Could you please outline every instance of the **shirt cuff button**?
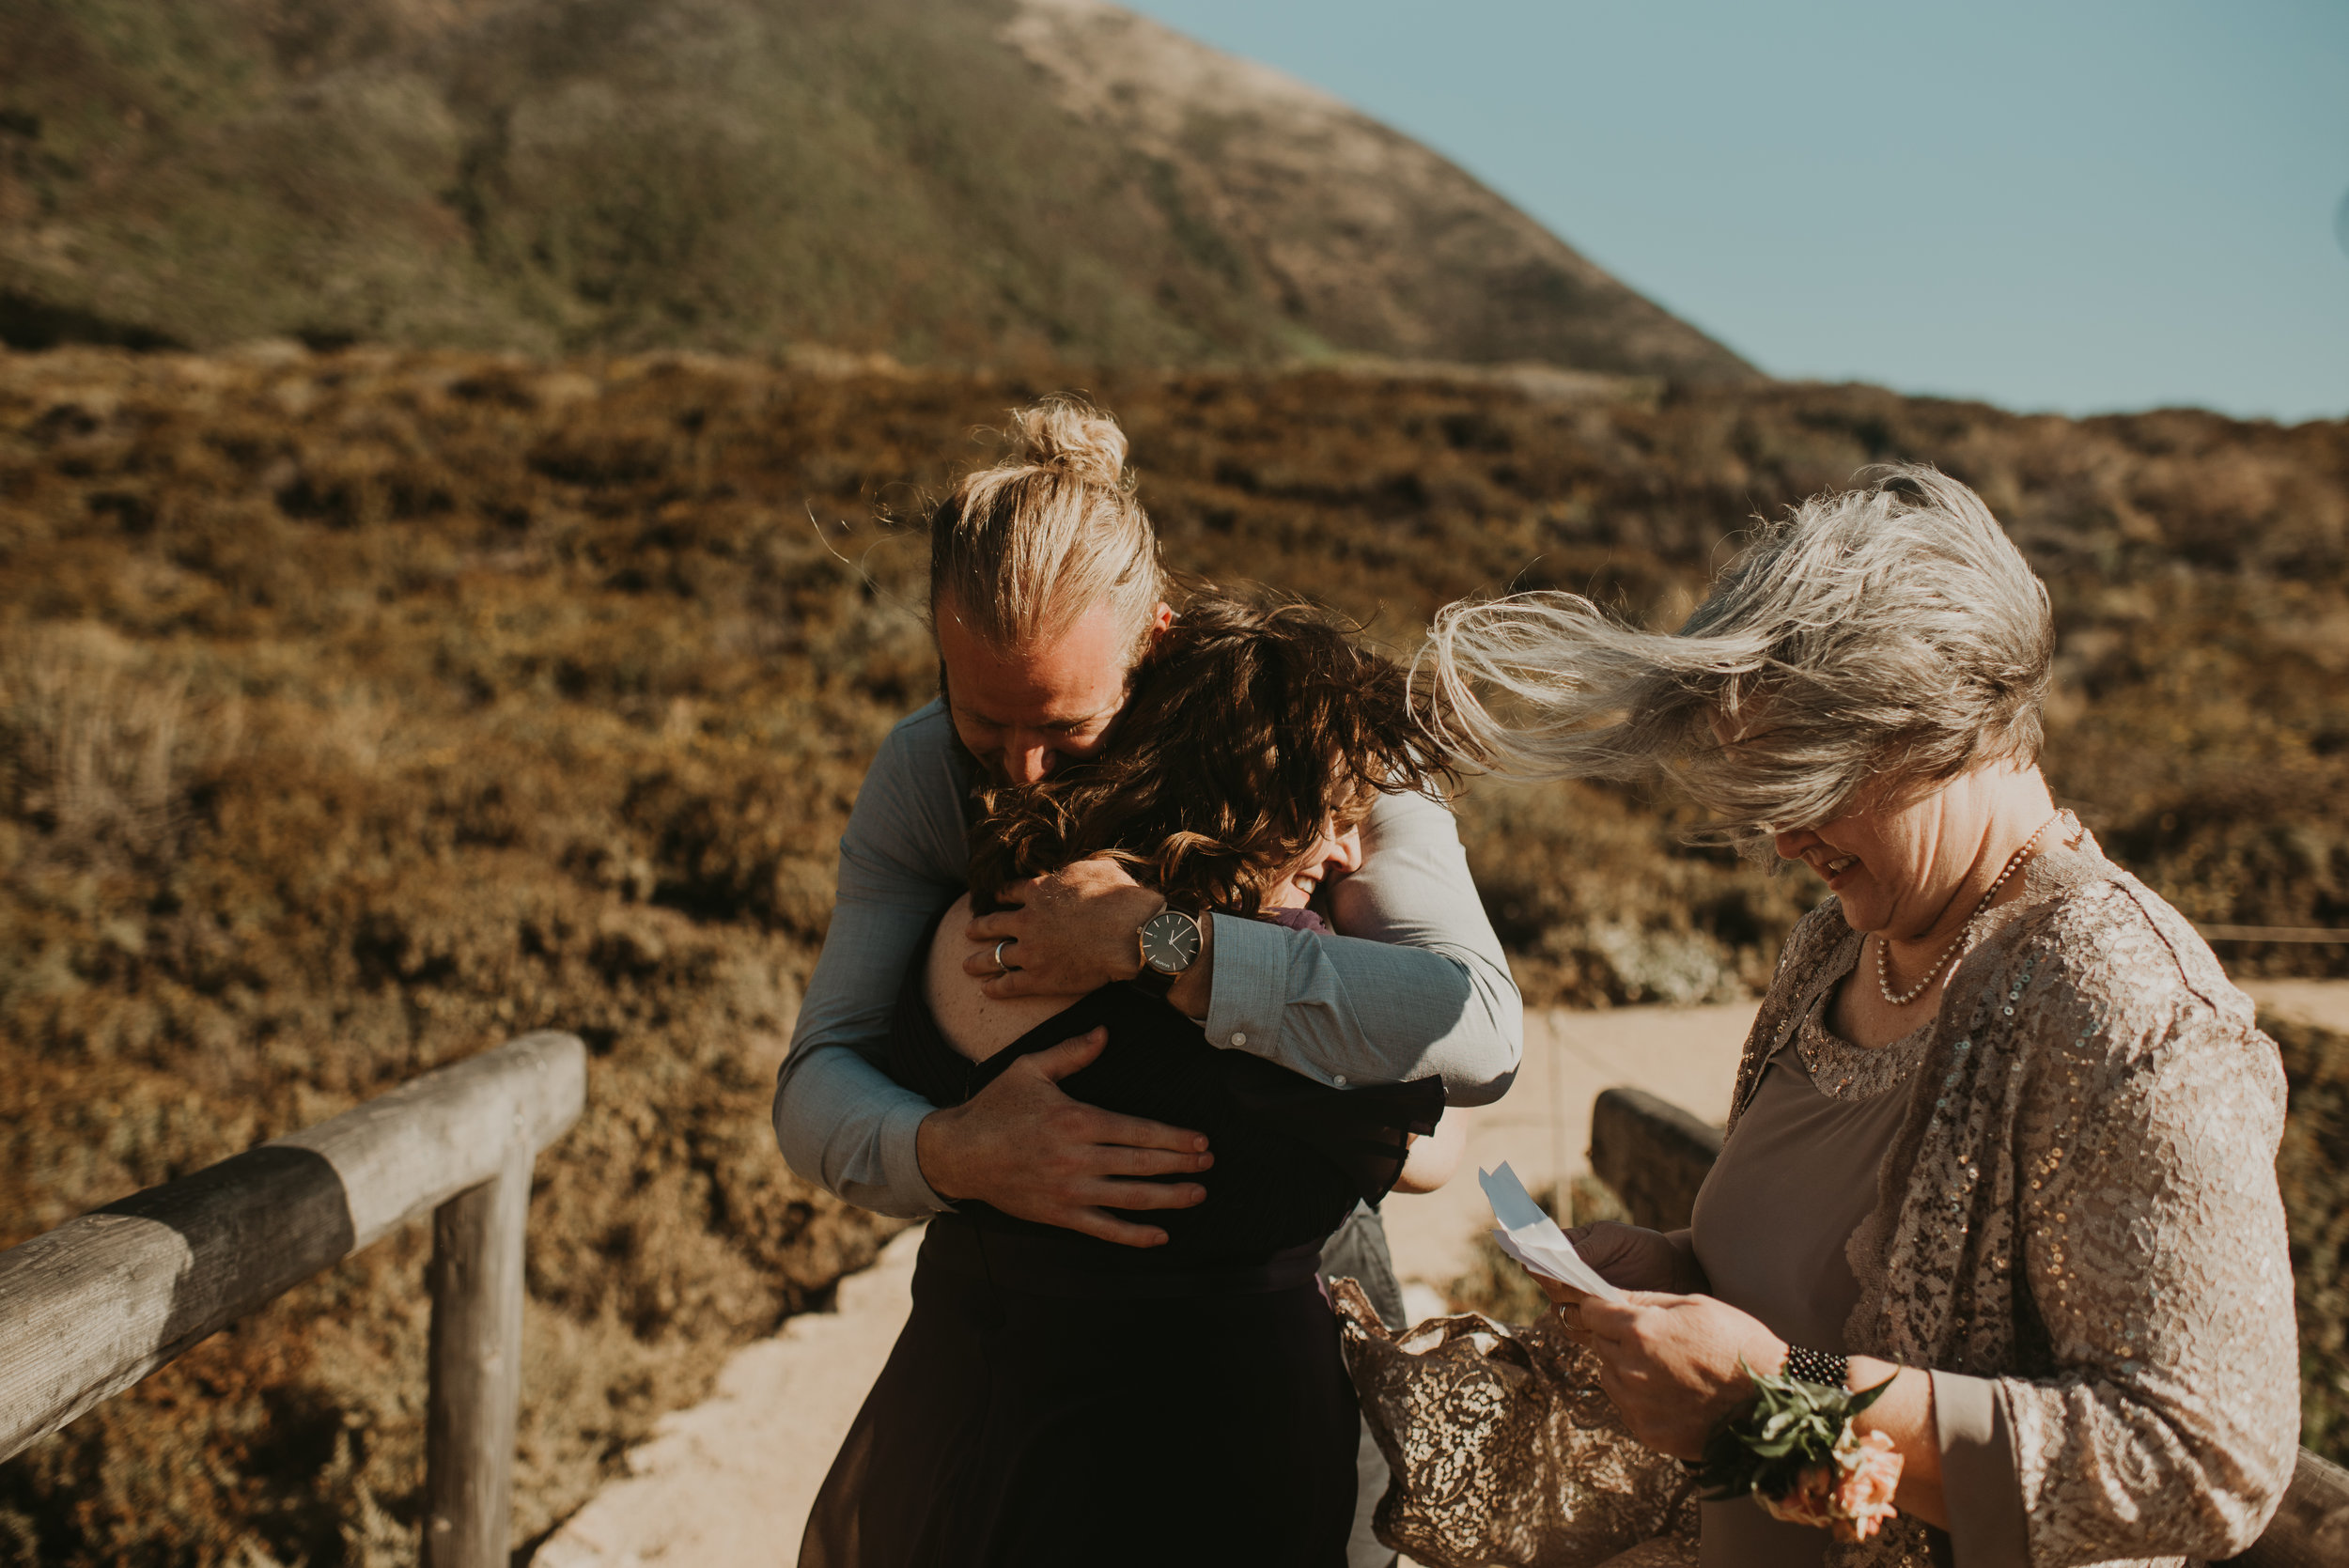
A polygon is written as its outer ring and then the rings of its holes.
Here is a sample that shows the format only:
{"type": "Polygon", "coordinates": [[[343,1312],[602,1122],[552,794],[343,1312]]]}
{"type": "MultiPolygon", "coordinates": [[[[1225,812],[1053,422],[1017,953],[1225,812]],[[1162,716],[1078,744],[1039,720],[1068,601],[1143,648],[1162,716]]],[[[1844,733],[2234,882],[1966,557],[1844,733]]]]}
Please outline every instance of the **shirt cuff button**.
{"type": "Polygon", "coordinates": [[[1230,1037],[1230,1044],[1237,1048],[1244,1048],[1248,1040],[1247,1034],[1243,1032],[1236,1032],[1230,1037]]]}
{"type": "Polygon", "coordinates": [[[1342,1088],[1346,1086],[1347,1080],[1344,1074],[1333,1075],[1333,1085],[1342,1088]]]}

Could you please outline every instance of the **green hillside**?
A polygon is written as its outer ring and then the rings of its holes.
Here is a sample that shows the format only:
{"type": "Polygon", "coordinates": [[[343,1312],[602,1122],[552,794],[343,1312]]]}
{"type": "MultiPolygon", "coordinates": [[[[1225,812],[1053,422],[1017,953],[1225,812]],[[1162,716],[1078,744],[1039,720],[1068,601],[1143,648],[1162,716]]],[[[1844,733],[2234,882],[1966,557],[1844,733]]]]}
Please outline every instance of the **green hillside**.
{"type": "Polygon", "coordinates": [[[1081,0],[16,0],[0,10],[0,341],[22,348],[70,341],[210,348],[268,336],[551,352],[678,349],[767,355],[820,347],[926,364],[1269,365],[1353,354],[1478,363],[1533,361],[1600,372],[1705,380],[1751,380],[1744,363],[1600,272],[1455,167],[1304,86],[1081,0]]]}

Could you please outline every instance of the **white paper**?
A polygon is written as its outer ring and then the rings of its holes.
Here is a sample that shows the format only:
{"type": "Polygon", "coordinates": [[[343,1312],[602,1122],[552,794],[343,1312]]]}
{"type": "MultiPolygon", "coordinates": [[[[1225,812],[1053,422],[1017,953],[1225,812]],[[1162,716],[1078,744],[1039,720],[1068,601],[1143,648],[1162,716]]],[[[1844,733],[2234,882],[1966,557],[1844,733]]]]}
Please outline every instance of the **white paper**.
{"type": "Polygon", "coordinates": [[[1607,1281],[1580,1257],[1556,1222],[1534,1202],[1505,1160],[1495,1172],[1480,1171],[1480,1181],[1499,1223],[1491,1234],[1501,1250],[1536,1275],[1610,1302],[1624,1300],[1624,1293],[1607,1281]]]}

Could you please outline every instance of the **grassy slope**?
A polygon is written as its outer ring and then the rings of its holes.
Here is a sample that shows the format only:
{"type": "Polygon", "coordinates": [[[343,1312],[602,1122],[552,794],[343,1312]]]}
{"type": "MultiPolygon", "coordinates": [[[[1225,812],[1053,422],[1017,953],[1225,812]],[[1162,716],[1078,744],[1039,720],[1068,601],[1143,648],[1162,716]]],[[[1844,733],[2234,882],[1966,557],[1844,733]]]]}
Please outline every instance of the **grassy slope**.
{"type": "MultiPolygon", "coordinates": [[[[811,342],[925,363],[1272,364],[1345,349],[1470,359],[1604,348],[1571,363],[1615,370],[1750,376],[1749,367],[1601,275],[1576,291],[1512,229],[1530,225],[1454,169],[1430,178],[1475,211],[1451,217],[1443,286],[1365,268],[1367,304],[1424,331],[1396,334],[1285,297],[1237,219],[1217,219],[1174,163],[1059,108],[1041,72],[998,37],[1011,0],[26,0],[0,11],[0,342],[163,341],[209,348],[271,335],[545,351],[669,348],[765,352],[811,342]],[[1507,230],[1512,243],[1479,260],[1477,236],[1507,230]]],[[[1304,261],[1350,243],[1343,214],[1258,193],[1243,205],[1286,212],[1280,245],[1304,261]]],[[[1363,176],[1303,156],[1302,177],[1373,206],[1392,200],[1363,176]]]]}
{"type": "MultiPolygon", "coordinates": [[[[526,1536],[575,1507],[658,1412],[696,1395],[723,1352],[809,1299],[873,1246],[877,1230],[786,1175],[764,1126],[768,1077],[830,905],[830,846],[872,746],[934,677],[912,616],[920,549],[886,521],[984,452],[970,433],[1048,384],[959,376],[833,380],[716,361],[535,362],[365,351],[309,360],[0,356],[0,1243],[336,1110],[424,1068],[540,1023],[579,1029],[595,1046],[590,1116],[539,1168],[521,1513],[526,1536]]],[[[1149,502],[1179,566],[1306,588],[1404,645],[1438,602],[1511,581],[1583,588],[1669,618],[1740,521],[1887,458],[1934,458],[1983,489],[2051,583],[2064,639],[2050,768],[2113,851],[2200,919],[2349,924],[2342,662],[2349,661],[2349,430],[2168,414],[2074,423],[1846,388],[1777,388],[1630,403],[1543,402],[1492,384],[1320,375],[1097,378],[1133,432],[1149,502]]],[[[411,1234],[307,1286],[0,1471],[0,1545],[59,1561],[404,1560],[418,1498],[422,1237],[411,1234]]],[[[1621,791],[1479,789],[1464,814],[1476,872],[1532,999],[1593,1003],[1721,994],[1758,981],[1807,891],[1677,845],[1670,819],[1621,791]]],[[[2301,1193],[2338,1184],[2338,1149],[2303,1132],[2301,1193]]],[[[2337,965],[2335,949],[2240,953],[2246,967],[2337,965]]],[[[2330,1251],[2308,1244],[2303,1300],[2338,1288],[2330,1251]]]]}
{"type": "Polygon", "coordinates": [[[1418,144],[1294,80],[1211,49],[1099,0],[1017,0],[1018,12],[1001,35],[1033,63],[1053,97],[1107,140],[1143,153],[1170,221],[1169,241],[1199,245],[1202,260],[1220,258],[1235,287],[1278,299],[1284,314],[1330,346],[1384,358],[1479,363],[1530,361],[1687,382],[1750,383],[1752,368],[1607,274],[1461,169],[1418,144]]]}
{"type": "Polygon", "coordinates": [[[921,360],[1029,355],[1166,362],[1215,354],[1258,360],[1295,349],[1285,323],[1175,243],[1135,159],[1080,131],[1035,90],[1031,69],[992,40],[1000,7],[916,0],[676,0],[659,7],[585,0],[435,12],[389,1],[208,6],[35,0],[0,22],[0,205],[26,225],[24,241],[0,253],[0,288],[199,346],[276,334],[545,349],[562,346],[770,348],[808,339],[921,360]]]}

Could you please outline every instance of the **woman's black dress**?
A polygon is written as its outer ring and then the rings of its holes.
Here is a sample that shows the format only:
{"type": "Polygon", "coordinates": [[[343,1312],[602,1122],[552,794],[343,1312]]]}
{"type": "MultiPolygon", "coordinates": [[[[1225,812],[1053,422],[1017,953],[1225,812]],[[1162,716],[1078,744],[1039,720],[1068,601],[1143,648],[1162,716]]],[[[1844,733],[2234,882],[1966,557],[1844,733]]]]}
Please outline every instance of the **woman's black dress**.
{"type": "Polygon", "coordinates": [[[1076,1099],[1207,1134],[1215,1164],[1197,1177],[1208,1197],[1195,1207],[1127,1215],[1167,1231],[1166,1246],[1133,1250],[968,1203],[931,1220],[916,1264],[912,1314],[825,1480],[801,1545],[800,1568],[927,1568],[1237,1564],[1343,1568],[1354,1501],[1359,1412],[1315,1266],[1321,1245],[1361,1200],[1378,1201],[1399,1174],[1409,1134],[1431,1132],[1443,1109],[1440,1081],[1336,1091],[1240,1050],[1218,1050],[1177,1010],[1128,984],[1097,989],[981,1063],[961,1057],[941,1037],[924,998],[917,957],[893,1018],[891,1076],[941,1107],[964,1102],[1018,1058],[1106,1024],[1110,1042],[1096,1062],[1060,1083],[1076,1099]]]}

